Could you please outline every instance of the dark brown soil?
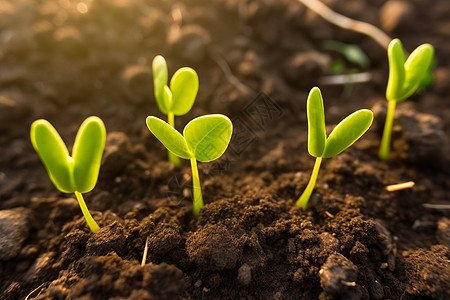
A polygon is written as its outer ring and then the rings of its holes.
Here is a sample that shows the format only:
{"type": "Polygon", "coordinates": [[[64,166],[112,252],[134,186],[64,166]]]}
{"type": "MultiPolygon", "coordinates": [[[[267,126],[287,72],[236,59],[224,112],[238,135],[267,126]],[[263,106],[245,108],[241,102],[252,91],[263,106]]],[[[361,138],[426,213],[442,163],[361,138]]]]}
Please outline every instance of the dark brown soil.
{"type": "Polygon", "coordinates": [[[1,0],[0,11],[0,299],[83,299],[450,299],[450,215],[448,210],[450,191],[450,105],[450,1],[342,0],[324,1],[338,12],[383,27],[393,37],[399,37],[408,51],[427,41],[435,45],[437,60],[434,85],[398,105],[391,163],[379,162],[377,155],[386,107],[384,96],[388,70],[385,50],[366,36],[336,28],[309,11],[295,0],[197,0],[193,1],[117,0],[76,1],[68,0],[1,0]],[[166,159],[167,152],[145,127],[146,115],[162,116],[154,103],[150,63],[156,54],[165,55],[172,73],[181,66],[192,66],[200,76],[200,92],[192,112],[175,120],[179,130],[192,118],[207,113],[226,113],[234,122],[234,134],[227,153],[216,162],[198,164],[205,203],[197,220],[192,216],[191,174],[188,162],[175,169],[166,159]],[[334,40],[357,45],[369,56],[371,81],[346,87],[321,85],[329,129],[350,113],[361,108],[374,108],[375,122],[362,139],[339,156],[324,160],[307,212],[294,205],[307,183],[315,160],[307,153],[306,95],[327,74],[332,61],[340,57],[338,53],[322,50],[323,40],[334,40]],[[72,144],[79,125],[90,114],[103,118],[109,133],[97,187],[84,198],[102,230],[92,235],[73,195],[59,193],[51,183],[28,138],[31,121],[42,117],[54,124],[68,145],[72,144]],[[387,185],[414,180],[414,188],[393,192],[385,191],[387,185]],[[146,238],[148,242],[147,265],[140,267],[146,238]],[[447,208],[430,208],[429,204],[447,204],[447,208]]]}

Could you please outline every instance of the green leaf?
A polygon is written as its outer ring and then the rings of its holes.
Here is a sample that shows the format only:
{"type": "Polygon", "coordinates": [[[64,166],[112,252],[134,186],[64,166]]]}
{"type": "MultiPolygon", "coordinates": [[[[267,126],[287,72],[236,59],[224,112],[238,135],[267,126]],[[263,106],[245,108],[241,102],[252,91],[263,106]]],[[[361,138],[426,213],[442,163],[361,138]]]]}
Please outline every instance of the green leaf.
{"type": "Polygon", "coordinates": [[[323,99],[319,87],[314,87],[310,92],[308,96],[307,103],[308,132],[308,151],[313,157],[318,157],[322,156],[324,150],[326,139],[325,120],[323,103],[323,99]]]}
{"type": "Polygon", "coordinates": [[[400,96],[400,100],[405,100],[415,92],[420,86],[423,80],[429,73],[430,68],[433,62],[434,53],[434,49],[432,45],[428,44],[422,44],[413,51],[406,61],[404,65],[406,76],[402,88],[402,95],[400,96]]]}
{"type": "Polygon", "coordinates": [[[187,145],[198,161],[205,162],[214,160],[220,157],[225,151],[230,141],[232,132],[232,122],[228,117],[218,114],[212,114],[199,117],[194,119],[187,124],[183,132],[187,145]]]}
{"type": "Polygon", "coordinates": [[[76,190],[81,193],[85,193],[90,191],[95,187],[98,177],[104,148],[106,139],[106,130],[103,122],[99,117],[91,116],[84,121],[81,125],[76,136],[72,152],[72,156],[74,161],[73,174],[76,190]]]}
{"type": "Polygon", "coordinates": [[[150,116],[146,120],[146,124],[149,129],[162,144],[170,151],[176,155],[182,158],[186,159],[190,159],[193,155],[190,151],[183,136],[174,128],[164,121],[156,117],[150,116]]]}
{"type": "Polygon", "coordinates": [[[429,75],[429,71],[434,59],[434,49],[432,45],[428,44],[423,44],[414,50],[405,62],[405,59],[402,44],[398,39],[393,39],[388,47],[389,69],[389,76],[386,94],[386,98],[390,101],[394,101],[398,102],[406,100],[410,96],[420,87],[425,77],[429,75]]]}
{"type": "Polygon", "coordinates": [[[389,71],[388,85],[387,83],[386,96],[387,100],[392,101],[400,101],[402,91],[402,87],[405,79],[405,68],[404,70],[405,57],[402,44],[399,39],[395,39],[390,42],[388,49],[389,71]]]}
{"type": "Polygon", "coordinates": [[[324,158],[329,158],[337,155],[346,149],[350,146],[362,136],[368,129],[371,125],[373,120],[373,115],[372,111],[366,109],[362,109],[357,111],[350,115],[339,123],[330,134],[327,139],[323,155],[324,158]]]}
{"type": "Polygon", "coordinates": [[[170,109],[170,102],[167,102],[168,98],[166,87],[168,82],[168,70],[165,58],[159,55],[153,59],[152,65],[153,77],[154,89],[154,93],[159,110],[166,115],[170,109]]]}
{"type": "Polygon", "coordinates": [[[335,51],[342,54],[348,61],[362,68],[366,68],[370,65],[370,60],[364,52],[359,46],[351,44],[347,44],[333,40],[327,40],[322,43],[322,49],[335,51]]]}
{"type": "Polygon", "coordinates": [[[344,52],[343,53],[347,59],[349,61],[361,67],[362,68],[368,68],[370,64],[370,60],[368,57],[361,48],[356,45],[347,45],[344,52]]]}
{"type": "Polygon", "coordinates": [[[56,130],[48,121],[41,119],[33,122],[30,131],[30,136],[32,144],[38,154],[46,169],[51,180],[57,189],[63,192],[68,193],[74,192],[76,190],[72,175],[73,160],[69,155],[69,153],[65,144],[56,130]]]}
{"type": "Polygon", "coordinates": [[[176,71],[172,78],[170,82],[170,89],[172,92],[173,97],[172,100],[172,110],[174,114],[178,116],[186,114],[192,107],[198,92],[199,86],[199,80],[196,72],[192,69],[187,67],[183,67],[176,71]]]}

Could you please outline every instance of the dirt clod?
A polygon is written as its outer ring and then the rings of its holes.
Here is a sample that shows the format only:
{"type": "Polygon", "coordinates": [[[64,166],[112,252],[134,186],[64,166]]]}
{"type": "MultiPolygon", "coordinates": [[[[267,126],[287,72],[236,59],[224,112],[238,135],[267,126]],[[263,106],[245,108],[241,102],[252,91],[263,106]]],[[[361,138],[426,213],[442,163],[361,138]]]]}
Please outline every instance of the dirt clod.
{"type": "Polygon", "coordinates": [[[341,255],[335,255],[330,256],[320,270],[319,273],[321,285],[325,292],[321,296],[324,300],[327,297],[331,297],[335,295],[355,295],[357,274],[357,267],[346,258],[341,255]]]}
{"type": "Polygon", "coordinates": [[[13,258],[20,252],[23,243],[27,237],[29,232],[29,220],[28,220],[30,213],[27,209],[21,209],[0,210],[0,259],[5,261],[13,258]]]}

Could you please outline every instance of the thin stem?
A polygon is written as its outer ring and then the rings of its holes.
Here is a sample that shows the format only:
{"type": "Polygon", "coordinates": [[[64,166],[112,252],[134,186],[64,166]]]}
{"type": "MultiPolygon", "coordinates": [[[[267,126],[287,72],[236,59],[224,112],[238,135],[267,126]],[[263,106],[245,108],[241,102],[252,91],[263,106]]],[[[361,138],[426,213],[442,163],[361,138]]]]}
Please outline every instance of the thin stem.
{"type": "Polygon", "coordinates": [[[389,159],[390,150],[391,136],[394,119],[395,108],[396,106],[396,101],[394,100],[390,100],[392,101],[388,101],[388,106],[385,124],[379,152],[379,157],[381,160],[386,161],[389,159]]]}
{"type": "Polygon", "coordinates": [[[144,249],[143,258],[142,257],[141,267],[145,267],[143,266],[147,263],[146,262],[148,251],[148,237],[147,237],[144,249]]]}
{"type": "Polygon", "coordinates": [[[192,174],[193,186],[193,213],[196,218],[199,216],[199,212],[200,210],[203,206],[204,205],[202,195],[198,170],[197,166],[197,162],[195,157],[194,157],[190,159],[191,163],[192,174]]]}
{"type": "Polygon", "coordinates": [[[450,209],[450,205],[446,204],[437,204],[426,203],[422,204],[424,206],[422,207],[428,208],[444,210],[448,210],[450,209]]]}
{"type": "Polygon", "coordinates": [[[301,207],[305,210],[306,210],[307,206],[309,200],[315,185],[316,181],[319,171],[322,159],[322,157],[317,157],[315,163],[311,176],[311,177],[307,186],[302,194],[297,201],[296,204],[297,205],[301,207]]]}
{"type": "MultiPolygon", "coordinates": [[[[173,152],[168,151],[168,158],[171,163],[176,166],[180,166],[181,165],[181,161],[179,157],[172,153],[173,152]]],[[[175,128],[174,115],[174,113],[172,112],[168,112],[168,124],[174,128],[175,128]]]]}
{"type": "MultiPolygon", "coordinates": [[[[41,288],[42,288],[42,287],[45,283],[45,282],[43,283],[35,289],[28,294],[25,298],[25,300],[28,300],[31,295],[35,292],[41,288]]],[[[38,293],[38,297],[39,295],[41,293],[38,293]]]]}
{"type": "Polygon", "coordinates": [[[96,233],[100,228],[95,221],[91,215],[87,207],[83,197],[82,194],[76,191],[75,190],[75,195],[77,199],[82,212],[87,222],[90,229],[93,233],[96,233]]]}
{"type": "Polygon", "coordinates": [[[338,26],[342,28],[350,30],[364,34],[370,37],[374,40],[380,45],[384,48],[387,49],[391,39],[387,34],[378,28],[368,23],[351,19],[347,17],[337,13],[331,9],[319,0],[297,0],[329,22],[338,26]]]}
{"type": "Polygon", "coordinates": [[[325,76],[319,79],[319,84],[322,85],[343,85],[368,82],[373,79],[372,78],[372,74],[368,72],[362,72],[364,73],[346,74],[345,74],[325,76]]]}
{"type": "Polygon", "coordinates": [[[168,111],[168,124],[174,128],[175,128],[174,115],[174,113],[170,111],[169,113],[168,111]]]}

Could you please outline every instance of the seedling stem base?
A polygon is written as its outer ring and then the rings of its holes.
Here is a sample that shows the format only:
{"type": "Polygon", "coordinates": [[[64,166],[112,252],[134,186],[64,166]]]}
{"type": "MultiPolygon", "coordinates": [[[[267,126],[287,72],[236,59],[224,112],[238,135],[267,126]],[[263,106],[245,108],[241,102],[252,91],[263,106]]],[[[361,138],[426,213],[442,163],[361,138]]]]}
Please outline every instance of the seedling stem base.
{"type": "Polygon", "coordinates": [[[379,152],[379,158],[384,161],[387,161],[389,158],[390,148],[391,138],[392,128],[393,126],[395,109],[396,105],[396,101],[392,100],[388,102],[388,106],[385,124],[379,152]]]}
{"type": "Polygon", "coordinates": [[[78,201],[79,205],[86,220],[90,229],[93,233],[96,233],[100,228],[91,215],[87,207],[83,197],[81,193],[77,192],[75,192],[75,195],[78,201]]]}
{"type": "Polygon", "coordinates": [[[306,210],[308,202],[314,188],[319,171],[322,160],[322,157],[317,157],[315,163],[312,173],[311,177],[307,186],[304,191],[300,197],[295,204],[303,208],[303,210],[306,210]]]}
{"type": "Polygon", "coordinates": [[[203,207],[203,201],[202,194],[199,177],[196,158],[192,158],[190,159],[191,163],[192,174],[193,186],[193,213],[196,218],[198,217],[200,209],[203,207]]]}

